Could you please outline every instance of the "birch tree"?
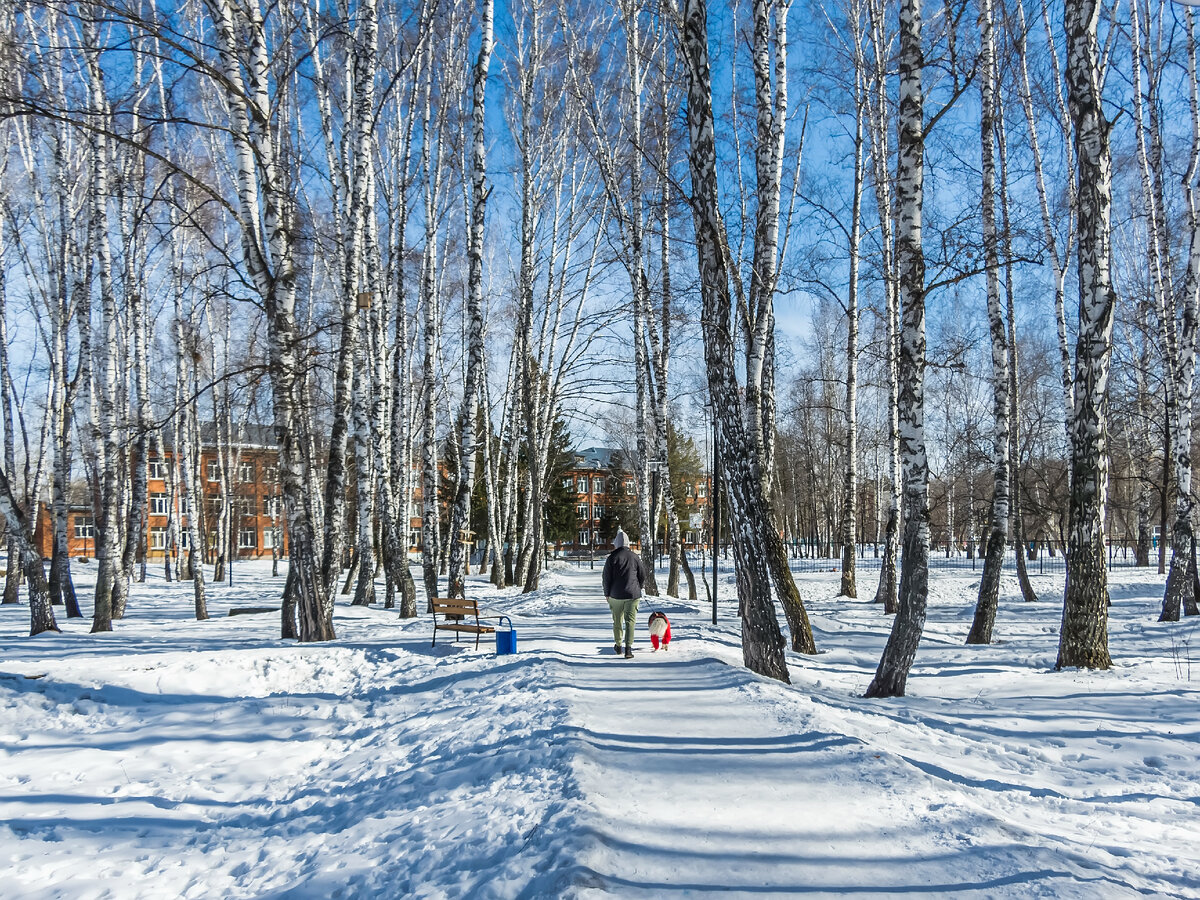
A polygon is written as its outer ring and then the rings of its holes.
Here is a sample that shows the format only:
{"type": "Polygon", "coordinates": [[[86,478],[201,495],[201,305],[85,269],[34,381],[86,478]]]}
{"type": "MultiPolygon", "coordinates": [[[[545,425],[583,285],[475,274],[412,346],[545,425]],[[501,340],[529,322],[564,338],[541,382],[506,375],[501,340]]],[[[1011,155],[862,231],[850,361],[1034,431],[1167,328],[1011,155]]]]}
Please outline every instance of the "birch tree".
{"type": "Polygon", "coordinates": [[[899,300],[896,279],[893,243],[893,219],[888,132],[890,122],[887,81],[887,61],[890,57],[890,44],[885,33],[883,0],[869,0],[867,8],[870,25],[872,68],[869,111],[870,117],[871,174],[879,226],[880,263],[885,299],[885,357],[887,388],[889,485],[888,508],[884,531],[884,551],[875,602],[883,604],[885,614],[894,614],[897,606],[897,588],[896,571],[898,554],[901,493],[901,465],[899,419],[899,300]]]}
{"type": "Polygon", "coordinates": [[[10,541],[15,544],[20,563],[28,588],[31,623],[30,635],[34,636],[46,631],[60,631],[56,622],[42,565],[41,555],[33,543],[32,531],[25,513],[12,490],[9,478],[4,468],[0,468],[0,514],[4,519],[8,529],[10,541]]]}
{"type": "Polygon", "coordinates": [[[972,627],[967,638],[967,644],[990,644],[997,609],[1001,571],[1008,539],[1010,499],[1010,392],[1011,382],[1006,310],[1000,295],[999,237],[996,220],[996,191],[995,132],[997,128],[997,104],[998,84],[992,0],[979,0],[980,54],[978,64],[980,78],[981,191],[982,235],[986,272],[987,311],[991,340],[993,436],[992,446],[993,492],[984,563],[972,627]]]}
{"type": "Polygon", "coordinates": [[[292,212],[285,190],[287,175],[281,168],[280,148],[271,127],[270,57],[264,12],[252,2],[206,0],[205,6],[213,23],[222,76],[218,81],[231,114],[230,138],[236,167],[239,223],[245,264],[267,315],[272,402],[288,524],[290,585],[299,611],[299,637],[302,642],[334,639],[332,599],[319,569],[313,523],[304,499],[305,486],[297,418],[297,336],[295,314],[297,284],[292,212]]]}
{"type": "MultiPolygon", "coordinates": [[[[1183,181],[1189,231],[1189,247],[1186,270],[1178,299],[1168,285],[1163,285],[1163,308],[1160,313],[1168,355],[1168,380],[1175,389],[1167,395],[1171,426],[1171,449],[1176,485],[1176,508],[1171,540],[1172,556],[1159,621],[1178,621],[1181,607],[1195,606],[1195,539],[1193,529],[1194,501],[1191,488],[1192,421],[1193,391],[1197,346],[1196,331],[1200,314],[1200,132],[1200,101],[1197,84],[1197,55],[1193,11],[1185,9],[1189,99],[1189,116],[1192,132],[1192,154],[1183,181]],[[1176,305],[1182,307],[1177,325],[1176,305]]],[[[1140,81],[1135,79],[1136,104],[1135,111],[1140,159],[1143,171],[1143,191],[1149,206],[1154,195],[1147,190],[1148,165],[1145,156],[1140,81]]],[[[1130,10],[1135,71],[1140,68],[1137,1],[1132,0],[1130,10]]],[[[1159,240],[1153,240],[1151,246],[1159,246],[1159,240]]]]}
{"type": "Polygon", "coordinates": [[[1065,0],[1063,12],[1067,46],[1066,77],[1076,165],[1074,176],[1078,223],[1077,258],[1079,301],[1079,319],[1073,378],[1074,402],[1070,423],[1071,492],[1070,496],[1066,593],[1056,667],[1108,668],[1111,664],[1108,648],[1107,621],[1108,597],[1103,515],[1107,476],[1106,435],[1106,393],[1108,384],[1115,298],[1111,282],[1111,196],[1112,174],[1108,123],[1102,108],[1099,53],[1097,33],[1100,4],[1094,0],[1065,0]]]}
{"type": "Polygon", "coordinates": [[[469,530],[471,498],[474,492],[477,454],[477,420],[482,382],[485,377],[483,351],[483,240],[488,189],[486,179],[485,121],[486,110],[485,95],[493,44],[493,0],[482,0],[480,15],[480,44],[472,76],[471,145],[470,173],[471,185],[471,213],[467,247],[468,261],[467,305],[468,327],[467,361],[462,408],[459,419],[459,430],[461,445],[459,474],[451,522],[448,597],[463,597],[468,562],[464,557],[467,552],[461,533],[469,530]]]}
{"type": "Polygon", "coordinates": [[[783,652],[784,640],[776,617],[762,524],[768,522],[757,459],[737,396],[737,380],[733,364],[732,305],[719,209],[715,131],[712,106],[712,79],[708,51],[707,3],[703,0],[684,0],[680,43],[688,74],[687,116],[693,217],[703,306],[702,319],[708,388],[722,443],[722,472],[731,506],[730,521],[735,524],[733,544],[743,638],[743,660],[752,671],[787,682],[789,678],[783,652]]]}
{"type": "Polygon", "coordinates": [[[921,0],[899,0],[899,102],[896,177],[897,228],[895,249],[899,304],[902,311],[898,365],[899,403],[899,432],[903,466],[903,530],[901,566],[896,617],[876,673],[867,690],[866,697],[903,696],[908,675],[918,647],[926,617],[929,543],[928,468],[924,428],[925,307],[925,261],[921,242],[923,202],[925,121],[922,81],[923,62],[921,0]]]}

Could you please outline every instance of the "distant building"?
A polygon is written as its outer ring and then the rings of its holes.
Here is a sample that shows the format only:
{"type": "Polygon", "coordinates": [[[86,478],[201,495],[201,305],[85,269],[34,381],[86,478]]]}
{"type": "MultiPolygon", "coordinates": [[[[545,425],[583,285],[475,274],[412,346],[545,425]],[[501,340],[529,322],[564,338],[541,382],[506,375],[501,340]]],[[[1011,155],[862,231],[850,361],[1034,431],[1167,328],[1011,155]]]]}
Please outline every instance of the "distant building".
{"type": "MultiPolygon", "coordinates": [[[[230,487],[232,543],[236,559],[271,557],[278,533],[281,556],[286,556],[287,538],[278,467],[278,453],[270,426],[245,426],[231,449],[237,461],[227,476],[230,487]]],[[[562,474],[563,487],[574,494],[577,528],[574,542],[561,544],[559,550],[568,554],[603,553],[612,550],[612,539],[622,515],[636,516],[635,478],[620,449],[591,447],[574,452],[573,465],[562,474]]],[[[177,484],[172,491],[166,482],[174,458],[169,450],[162,458],[150,457],[145,542],[147,559],[187,553],[189,508],[177,484]],[[178,522],[179,548],[170,548],[170,518],[178,522]]],[[[200,490],[204,499],[199,528],[207,543],[206,562],[216,548],[218,521],[222,502],[220,460],[210,422],[202,428],[200,490]]],[[[92,558],[96,551],[92,501],[86,484],[76,483],[69,492],[67,518],[68,553],[73,557],[92,558]]],[[[685,547],[694,550],[706,545],[709,483],[706,476],[693,483],[686,483],[676,505],[685,547]]],[[[407,537],[410,551],[421,548],[422,492],[419,478],[409,505],[407,537]]],[[[40,505],[34,541],[45,559],[51,557],[53,545],[52,510],[47,502],[40,505]]]]}
{"type": "MultiPolygon", "coordinates": [[[[614,448],[590,447],[574,452],[574,464],[563,473],[563,487],[575,493],[577,530],[575,543],[565,544],[559,549],[568,553],[610,552],[621,510],[628,516],[636,515],[636,487],[632,468],[625,458],[624,451],[614,448]]],[[[685,548],[696,549],[704,545],[707,533],[708,479],[706,475],[699,480],[683,484],[684,497],[678,499],[676,507],[685,548]]]]}
{"type": "MultiPolygon", "coordinates": [[[[274,443],[273,429],[267,426],[235,426],[235,441],[230,449],[234,457],[233,470],[226,473],[230,487],[231,517],[230,529],[235,559],[252,559],[272,556],[277,533],[280,541],[279,555],[286,556],[287,538],[278,467],[278,450],[274,443]]],[[[145,542],[147,559],[162,559],[166,554],[187,553],[189,505],[181,493],[176,472],[174,489],[166,483],[174,458],[169,450],[161,457],[148,458],[147,514],[145,542]],[[171,517],[179,523],[179,548],[168,547],[171,517]]],[[[201,427],[200,490],[204,502],[198,529],[206,538],[208,551],[214,552],[222,497],[220,459],[211,422],[201,427]]],[[[67,516],[68,553],[72,557],[93,557],[96,551],[93,507],[86,484],[75,484],[69,493],[67,516]]],[[[51,504],[41,503],[34,538],[44,558],[50,558],[54,546],[51,504]]],[[[163,439],[167,445],[173,443],[168,435],[163,439]]]]}

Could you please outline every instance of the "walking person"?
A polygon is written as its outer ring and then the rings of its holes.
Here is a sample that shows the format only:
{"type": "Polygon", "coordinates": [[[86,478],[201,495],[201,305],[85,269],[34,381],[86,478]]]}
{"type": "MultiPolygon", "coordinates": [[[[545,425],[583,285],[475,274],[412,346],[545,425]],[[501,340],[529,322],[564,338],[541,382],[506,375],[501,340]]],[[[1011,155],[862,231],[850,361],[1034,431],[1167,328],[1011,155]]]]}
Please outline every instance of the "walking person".
{"type": "Polygon", "coordinates": [[[608,555],[604,566],[602,578],[604,593],[611,610],[613,619],[614,653],[621,653],[623,638],[624,659],[633,658],[632,644],[638,606],[645,579],[645,571],[640,558],[627,547],[627,539],[623,530],[619,529],[613,541],[615,549],[608,555]]]}

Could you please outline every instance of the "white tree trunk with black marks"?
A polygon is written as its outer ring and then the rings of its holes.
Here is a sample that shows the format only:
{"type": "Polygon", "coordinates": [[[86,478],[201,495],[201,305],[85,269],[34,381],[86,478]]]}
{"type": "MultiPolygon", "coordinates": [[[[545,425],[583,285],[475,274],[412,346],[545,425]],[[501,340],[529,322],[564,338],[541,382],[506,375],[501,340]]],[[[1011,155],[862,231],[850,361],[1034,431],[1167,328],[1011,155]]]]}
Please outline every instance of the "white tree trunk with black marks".
{"type": "Polygon", "coordinates": [[[731,325],[733,312],[718,200],[717,160],[712,102],[712,83],[708,52],[707,10],[705,0],[685,0],[681,44],[688,75],[687,121],[690,141],[688,150],[692,187],[692,205],[703,306],[702,323],[709,394],[722,440],[721,473],[730,502],[736,575],[743,634],[743,660],[752,671],[788,682],[783,639],[776,616],[768,559],[774,548],[763,538],[774,529],[763,497],[761,474],[738,396],[731,325]]]}
{"type": "Polygon", "coordinates": [[[297,284],[292,231],[294,227],[277,145],[270,126],[270,56],[262,11],[249,0],[237,6],[230,0],[205,0],[212,21],[223,74],[222,83],[231,115],[230,129],[243,251],[247,268],[267,314],[272,401],[288,527],[289,555],[289,593],[296,603],[301,642],[333,640],[332,598],[321,576],[314,527],[305,498],[306,485],[297,402],[300,391],[297,360],[298,342],[295,314],[297,284]]]}
{"type": "Polygon", "coordinates": [[[1068,571],[1057,667],[1109,668],[1111,664],[1108,648],[1107,619],[1108,596],[1103,517],[1107,479],[1107,390],[1110,366],[1115,295],[1111,281],[1111,198],[1112,172],[1108,123],[1102,108],[1100,57],[1097,34],[1100,5],[1096,0],[1064,0],[1064,19],[1067,47],[1066,78],[1076,160],[1075,186],[1078,224],[1077,255],[1079,298],[1079,323],[1075,355],[1074,402],[1070,424],[1071,479],[1067,558],[1068,571]]]}
{"type": "Polygon", "coordinates": [[[872,697],[903,696],[908,676],[922,635],[926,614],[929,545],[928,470],[924,429],[925,307],[925,263],[922,245],[924,143],[922,18],[920,0],[901,0],[899,13],[900,39],[898,62],[900,81],[896,181],[897,222],[896,257],[899,302],[902,312],[898,366],[899,400],[899,431],[903,468],[903,530],[901,567],[896,616],[877,671],[865,695],[872,697]]]}
{"type": "Polygon", "coordinates": [[[853,180],[851,190],[851,209],[848,238],[848,278],[846,308],[847,323],[845,416],[846,438],[846,452],[843,485],[841,534],[841,580],[839,595],[851,598],[857,598],[856,564],[858,465],[857,380],[858,376],[859,274],[861,259],[861,209],[865,178],[865,120],[869,102],[866,67],[861,25],[861,4],[856,4],[854,37],[855,125],[853,144],[853,180]]]}
{"type": "Polygon", "coordinates": [[[41,555],[33,543],[33,535],[27,518],[11,487],[7,472],[0,468],[0,516],[5,520],[11,541],[15,545],[28,589],[31,624],[30,635],[34,636],[45,631],[60,631],[56,622],[42,565],[41,555]]]}
{"type": "MultiPolygon", "coordinates": [[[[120,491],[118,467],[120,436],[117,427],[118,313],[112,278],[110,235],[106,206],[110,191],[108,177],[110,163],[106,138],[94,129],[89,138],[92,168],[91,185],[90,232],[101,305],[101,333],[103,339],[101,381],[94,393],[98,403],[99,418],[93,417],[92,436],[100,483],[100,506],[95,515],[97,569],[92,632],[112,631],[112,605],[114,582],[119,575],[120,551],[119,519],[120,491]]],[[[90,114],[101,127],[108,117],[95,23],[87,19],[84,28],[85,54],[87,61],[90,114]]]]}
{"type": "Polygon", "coordinates": [[[467,356],[463,400],[459,420],[460,445],[458,478],[451,522],[448,597],[464,597],[470,545],[464,541],[469,537],[471,501],[474,490],[478,449],[477,442],[479,403],[482,381],[485,377],[483,351],[484,329],[483,292],[483,242],[487,199],[485,127],[486,106],[485,95],[493,43],[493,0],[481,0],[480,45],[472,76],[471,146],[470,161],[471,196],[470,225],[468,236],[467,319],[467,356]]]}
{"type": "Polygon", "coordinates": [[[987,307],[991,344],[993,413],[993,492],[983,569],[972,626],[967,638],[969,644],[990,644],[998,603],[1000,577],[1008,538],[1010,507],[1010,389],[1009,352],[1006,310],[1000,295],[999,237],[996,220],[996,183],[995,141],[998,82],[996,68],[992,0],[979,0],[981,113],[980,120],[982,184],[981,189],[982,235],[985,265],[987,307]]]}
{"type": "MultiPolygon", "coordinates": [[[[1190,87],[1189,107],[1193,141],[1191,161],[1183,181],[1190,230],[1188,264],[1177,302],[1173,294],[1169,308],[1171,319],[1162,318],[1164,325],[1174,331],[1178,326],[1176,356],[1170,378],[1174,385],[1174,415],[1171,420],[1171,453],[1174,464],[1176,485],[1176,507],[1172,535],[1172,557],[1159,621],[1179,621],[1181,607],[1189,611],[1196,603],[1194,580],[1190,568],[1194,559],[1193,500],[1191,488],[1192,467],[1191,463],[1193,392],[1197,346],[1196,330],[1200,316],[1200,99],[1197,84],[1197,52],[1192,9],[1186,11],[1188,63],[1190,87]],[[1175,305],[1183,307],[1176,326],[1175,305]]],[[[1131,17],[1137,7],[1131,4],[1131,17]]]]}
{"type": "Polygon", "coordinates": [[[885,299],[885,361],[887,376],[887,389],[889,486],[887,515],[884,526],[884,551],[874,603],[883,603],[885,614],[895,614],[897,602],[897,570],[901,492],[901,468],[899,434],[898,337],[899,319],[893,245],[893,218],[888,131],[890,117],[888,112],[887,67],[890,56],[890,45],[885,34],[884,5],[882,0],[870,0],[867,7],[870,29],[872,64],[869,96],[871,171],[879,228],[880,263],[885,299]]]}

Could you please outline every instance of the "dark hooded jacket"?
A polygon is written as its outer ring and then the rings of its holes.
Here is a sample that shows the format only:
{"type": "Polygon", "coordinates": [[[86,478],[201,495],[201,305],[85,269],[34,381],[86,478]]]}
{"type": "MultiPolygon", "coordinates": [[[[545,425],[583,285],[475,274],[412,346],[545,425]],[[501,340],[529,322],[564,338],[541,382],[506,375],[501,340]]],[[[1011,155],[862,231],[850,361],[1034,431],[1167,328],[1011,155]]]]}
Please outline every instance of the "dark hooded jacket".
{"type": "Polygon", "coordinates": [[[612,551],[607,557],[602,576],[605,597],[624,600],[641,598],[645,577],[645,569],[639,557],[627,547],[623,546],[612,551]]]}

